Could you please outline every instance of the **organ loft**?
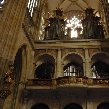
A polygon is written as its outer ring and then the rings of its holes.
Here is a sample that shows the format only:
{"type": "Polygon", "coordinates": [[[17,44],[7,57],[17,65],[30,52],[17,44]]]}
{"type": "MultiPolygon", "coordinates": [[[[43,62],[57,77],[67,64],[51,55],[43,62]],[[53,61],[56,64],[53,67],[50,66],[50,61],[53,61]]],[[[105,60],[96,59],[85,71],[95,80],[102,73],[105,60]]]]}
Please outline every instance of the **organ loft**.
{"type": "Polygon", "coordinates": [[[109,109],[109,1],[107,0],[0,0],[0,109],[109,109]]]}

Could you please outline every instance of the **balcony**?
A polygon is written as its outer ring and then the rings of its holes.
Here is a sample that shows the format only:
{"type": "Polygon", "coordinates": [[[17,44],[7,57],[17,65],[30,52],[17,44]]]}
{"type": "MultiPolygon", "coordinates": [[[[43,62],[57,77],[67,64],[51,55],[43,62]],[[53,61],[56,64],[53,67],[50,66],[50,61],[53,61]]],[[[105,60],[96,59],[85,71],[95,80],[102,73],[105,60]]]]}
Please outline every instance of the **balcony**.
{"type": "Polygon", "coordinates": [[[109,88],[109,79],[97,79],[93,78],[95,79],[89,78],[87,82],[89,88],[109,88]]]}
{"type": "Polygon", "coordinates": [[[68,76],[64,77],[61,77],[56,80],[57,86],[58,87],[64,87],[68,86],[77,87],[86,87],[87,83],[87,77],[75,77],[68,76]]]}
{"type": "Polygon", "coordinates": [[[73,77],[65,76],[67,77],[62,77],[55,79],[28,79],[27,83],[26,84],[26,88],[29,89],[50,89],[65,88],[69,87],[72,88],[76,87],[80,88],[82,87],[83,88],[109,88],[109,79],[97,79],[93,78],[81,77],[73,77]]]}

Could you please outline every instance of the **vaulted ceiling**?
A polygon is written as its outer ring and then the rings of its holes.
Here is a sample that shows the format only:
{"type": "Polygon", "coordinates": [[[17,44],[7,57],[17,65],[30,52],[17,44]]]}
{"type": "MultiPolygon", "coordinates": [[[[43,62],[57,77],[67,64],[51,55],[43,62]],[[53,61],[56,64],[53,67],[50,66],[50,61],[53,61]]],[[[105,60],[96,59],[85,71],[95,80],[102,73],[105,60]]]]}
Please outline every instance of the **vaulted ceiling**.
{"type": "Polygon", "coordinates": [[[68,13],[71,17],[72,13],[83,12],[84,12],[85,9],[89,7],[90,7],[96,10],[96,13],[99,9],[99,0],[48,0],[48,4],[49,12],[53,12],[51,11],[59,7],[60,8],[65,12],[63,13],[68,15],[68,13]]]}

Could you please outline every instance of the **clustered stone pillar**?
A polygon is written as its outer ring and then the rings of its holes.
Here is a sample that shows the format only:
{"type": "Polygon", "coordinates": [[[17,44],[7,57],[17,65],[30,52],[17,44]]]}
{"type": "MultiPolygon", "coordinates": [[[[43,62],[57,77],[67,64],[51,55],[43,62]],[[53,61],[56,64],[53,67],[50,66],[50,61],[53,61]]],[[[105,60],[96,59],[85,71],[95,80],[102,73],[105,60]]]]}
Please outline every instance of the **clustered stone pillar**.
{"type": "Polygon", "coordinates": [[[26,3],[27,1],[25,0],[21,1],[23,0],[19,0],[19,2],[16,0],[9,0],[9,2],[8,0],[4,10],[3,11],[4,14],[0,20],[2,20],[0,24],[0,69],[1,73],[0,71],[1,75],[0,73],[1,76],[3,72],[4,73],[6,68],[8,65],[8,64],[11,60],[15,45],[17,40],[18,34],[19,31],[23,20],[23,16],[25,15],[26,3]]]}
{"type": "MultiPolygon", "coordinates": [[[[15,50],[15,45],[18,37],[19,31],[22,27],[22,23],[24,18],[25,13],[27,4],[28,1],[26,0],[7,0],[7,2],[5,6],[3,11],[3,15],[1,19],[0,20],[0,80],[4,74],[5,74],[7,69],[10,62],[10,61],[14,61],[12,59],[14,53],[13,53],[15,50]]],[[[4,102],[4,106],[6,106],[7,108],[4,107],[4,109],[6,109],[9,108],[7,104],[10,104],[11,99],[11,97],[9,101],[6,105],[4,102]]],[[[1,106],[0,108],[2,108],[1,106]]]]}

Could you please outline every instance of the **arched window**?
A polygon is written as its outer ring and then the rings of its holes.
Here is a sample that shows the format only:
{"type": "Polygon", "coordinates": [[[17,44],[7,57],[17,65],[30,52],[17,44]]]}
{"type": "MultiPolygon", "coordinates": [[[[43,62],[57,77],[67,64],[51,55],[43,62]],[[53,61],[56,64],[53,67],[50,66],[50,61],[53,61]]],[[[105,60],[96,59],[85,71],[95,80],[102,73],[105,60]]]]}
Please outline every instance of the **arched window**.
{"type": "Polygon", "coordinates": [[[39,0],[29,0],[28,3],[28,7],[27,5],[31,18],[33,16],[34,8],[37,7],[38,1],[39,0]]]}
{"type": "Polygon", "coordinates": [[[48,105],[41,103],[39,104],[34,105],[30,108],[33,109],[49,109],[48,105]]]}
{"type": "Polygon", "coordinates": [[[21,78],[22,74],[21,76],[22,72],[25,73],[23,71],[27,70],[26,69],[25,65],[26,66],[27,59],[26,54],[26,46],[24,45],[20,48],[19,48],[17,53],[15,57],[14,64],[14,83],[13,90],[14,88],[13,93],[12,97],[13,95],[13,100],[12,107],[15,108],[15,103],[16,99],[19,89],[19,82],[22,81],[21,78]]]}
{"type": "Polygon", "coordinates": [[[66,106],[65,107],[64,109],[83,109],[81,105],[74,103],[72,103],[66,106]]]}
{"type": "Polygon", "coordinates": [[[71,38],[76,38],[79,37],[81,33],[82,34],[83,27],[81,21],[79,18],[77,18],[76,16],[73,16],[71,19],[68,19],[66,20],[66,26],[65,29],[66,29],[66,34],[70,34],[70,36],[69,37],[71,37],[71,38]],[[68,33],[68,30],[70,33],[68,33]],[[70,30],[70,31],[69,31],[70,30]]]}
{"type": "Polygon", "coordinates": [[[96,107],[98,108],[96,109],[109,109],[109,103],[105,102],[103,103],[102,103],[96,107]]]}

